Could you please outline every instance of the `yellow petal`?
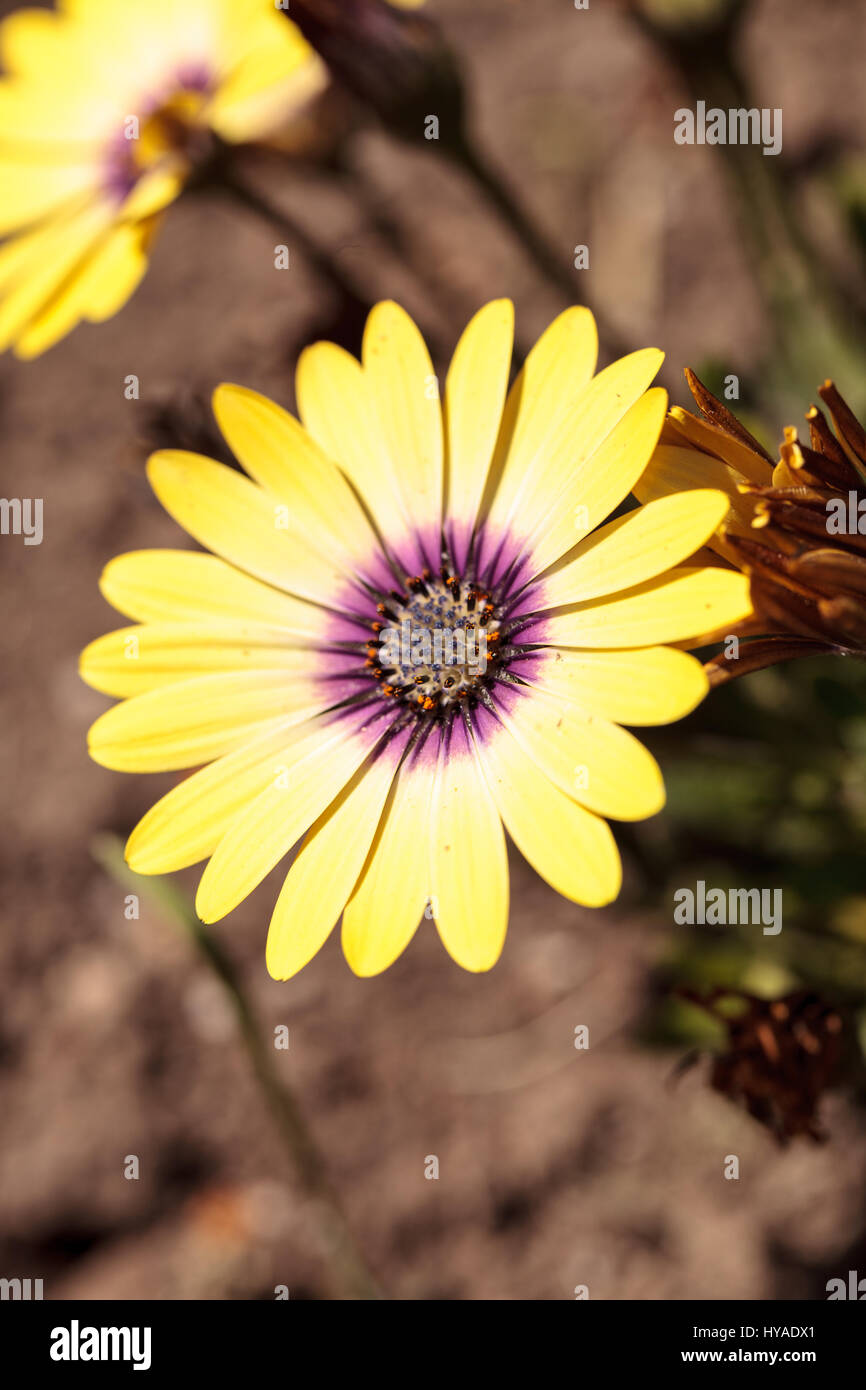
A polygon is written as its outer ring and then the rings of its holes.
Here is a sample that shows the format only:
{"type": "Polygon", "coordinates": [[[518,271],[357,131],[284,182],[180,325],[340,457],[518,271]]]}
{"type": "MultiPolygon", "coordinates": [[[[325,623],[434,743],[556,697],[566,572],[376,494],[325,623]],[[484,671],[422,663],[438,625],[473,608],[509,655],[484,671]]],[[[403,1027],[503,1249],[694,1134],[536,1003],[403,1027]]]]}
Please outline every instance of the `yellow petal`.
{"type": "Polygon", "coordinates": [[[304,350],[299,358],[296,375],[296,394],[300,416],[307,430],[323,450],[344,472],[360,495],[386,543],[397,553],[411,548],[409,537],[410,523],[392,478],[390,461],[373,413],[368,386],[361,365],[342,347],[322,341],[304,350]]]}
{"type": "Polygon", "coordinates": [[[345,582],[343,574],[295,533],[288,531],[284,505],[231,468],[197,454],[166,450],[151,455],[146,469],[155,494],[172,517],[201,544],[252,575],[303,598],[325,603],[338,599],[345,582]]]}
{"type": "Polygon", "coordinates": [[[24,280],[29,278],[49,258],[69,233],[79,246],[84,243],[81,234],[82,224],[91,217],[92,201],[88,194],[75,200],[74,206],[60,214],[6,239],[0,247],[0,291],[8,291],[24,280]]]}
{"type": "Polygon", "coordinates": [[[359,878],[371,846],[399,760],[400,743],[395,739],[376,757],[364,765],[307,834],[287,876],[270,923],[266,953],[267,969],[273,978],[283,980],[293,977],[318,951],[331,932],[359,878]]]}
{"type": "Polygon", "coordinates": [[[748,578],[733,571],[710,566],[675,568],[659,578],[603,601],[557,613],[543,619],[543,639],[538,639],[555,646],[606,648],[664,644],[685,641],[728,625],[732,628],[752,613],[748,578]]]}
{"type": "Polygon", "coordinates": [[[696,489],[651,502],[615,520],[594,533],[579,547],[574,557],[544,578],[538,607],[551,607],[582,602],[641,584],[680,563],[698,550],[721,523],[728,511],[726,494],[708,489],[696,489]]]}
{"type": "Polygon", "coordinates": [[[664,724],[683,718],[692,711],[708,692],[708,680],[702,665],[696,658],[668,647],[648,647],[628,650],[580,651],[553,648],[547,651],[526,677],[531,684],[562,698],[572,700],[584,710],[617,723],[638,726],[664,724]]]}
{"type": "Polygon", "coordinates": [[[355,974],[366,978],[387,969],[405,949],[415,933],[430,896],[429,857],[426,828],[435,775],[435,761],[426,750],[401,766],[392,787],[362,872],[343,913],[342,946],[346,960],[355,974]]]}
{"type": "Polygon", "coordinates": [[[213,922],[225,916],[253,891],[348,783],[378,737],[375,726],[358,729],[344,718],[324,726],[315,744],[303,756],[295,758],[285,774],[277,777],[240,813],[217,846],[202,875],[196,898],[196,910],[202,921],[213,922]]]}
{"type": "Polygon", "coordinates": [[[213,405],[217,423],[233,452],[246,471],[265,491],[286,504],[292,531],[315,536],[319,546],[336,565],[346,566],[353,559],[365,561],[378,549],[375,537],[357,500],[341,474],[303,427],[287,412],[262,395],[239,386],[223,384],[214,392],[213,405]]]}
{"type": "MultiPolygon", "coordinates": [[[[536,453],[525,461],[522,475],[497,491],[490,512],[490,522],[496,530],[512,527],[525,536],[532,535],[553,510],[576,476],[585,479],[587,488],[598,476],[592,465],[593,457],[607,438],[648,387],[663,361],[663,354],[654,348],[633,353],[610,365],[580,391],[569,395],[569,406],[548,435],[539,442],[536,453]]],[[[654,424],[659,403],[655,396],[648,408],[654,424]]]]}
{"type": "Polygon", "coordinates": [[[515,703],[510,713],[502,712],[501,721],[543,773],[569,796],[601,815],[623,820],[639,820],[655,814],[663,807],[665,796],[661,773],[653,757],[629,732],[602,718],[583,711],[571,702],[535,689],[515,703]]]}
{"type": "Polygon", "coordinates": [[[590,311],[583,307],[571,307],[558,316],[534,345],[508,394],[490,476],[484,511],[489,511],[496,492],[498,518],[507,518],[511,513],[516,492],[521,487],[527,470],[541,455],[548,441],[577,397],[592,378],[597,359],[598,339],[595,321],[590,311]]]}
{"type": "MultiPolygon", "coordinates": [[[[739,484],[745,481],[744,476],[719,460],[697,450],[664,444],[656,449],[645,471],[633,488],[634,495],[642,502],[648,502],[676,493],[705,488],[710,488],[725,492],[730,506],[725,521],[725,529],[739,535],[751,534],[751,521],[754,514],[754,500],[739,491],[739,484]]],[[[711,549],[720,554],[732,556],[722,537],[715,535],[706,540],[711,549]]]]}
{"type": "Polygon", "coordinates": [[[463,725],[454,724],[449,743],[443,743],[434,792],[430,830],[432,908],[439,934],[450,956],[465,969],[475,972],[490,970],[503,950],[508,921],[509,877],[505,841],[500,817],[486,780],[474,743],[468,743],[463,725]]]}
{"type": "Polygon", "coordinates": [[[719,428],[679,407],[672,407],[671,416],[682,433],[696,449],[716,455],[731,465],[747,479],[760,485],[769,485],[772,477],[772,465],[751,449],[719,428]]]}
{"type": "MultiPolygon", "coordinates": [[[[82,196],[89,198],[99,186],[98,166],[87,159],[52,151],[52,160],[39,161],[22,152],[6,148],[3,104],[0,100],[0,181],[3,187],[3,200],[0,206],[0,236],[31,228],[42,218],[64,217],[82,196]]],[[[7,93],[0,83],[0,98],[7,93]]]]}
{"type": "Polygon", "coordinates": [[[772,486],[775,488],[784,488],[802,486],[802,481],[783,458],[774,468],[772,478],[772,486]]]}
{"type": "Polygon", "coordinates": [[[303,40],[295,27],[279,15],[280,30],[234,65],[228,80],[217,91],[208,109],[208,123],[224,140],[235,143],[253,140],[287,124],[329,85],[326,66],[303,40]]]}
{"type": "Polygon", "coordinates": [[[407,313],[398,304],[388,301],[375,305],[368,318],[363,338],[363,364],[374,415],[390,463],[391,479],[402,501],[402,508],[424,547],[425,556],[434,568],[438,568],[443,488],[443,431],[437,379],[422,335],[407,313]]]}
{"type": "Polygon", "coordinates": [[[217,557],[197,552],[165,549],[130,552],[108,562],[100,579],[100,589],[107,601],[127,616],[141,622],[176,623],[204,620],[244,620],[279,627],[294,641],[315,640],[322,632],[322,610],[253,579],[217,557]]]}
{"type": "Polygon", "coordinates": [[[541,876],[562,896],[586,906],[597,907],[615,900],[621,886],[621,865],[616,843],[607,822],[581,806],[557,787],[525,752],[507,730],[489,731],[480,742],[480,751],[489,784],[505,827],[519,850],[541,876]]]}
{"type": "Polygon", "coordinates": [[[645,467],[657,442],[667,407],[667,393],[655,387],[642,395],[595,452],[575,463],[564,488],[529,540],[537,573],[561,557],[593,530],[626,498],[645,467]]]}
{"type": "Polygon", "coordinates": [[[88,740],[90,754],[98,764],[119,771],[141,772],[177,770],[194,767],[231,751],[263,731],[263,724],[299,722],[321,707],[322,702],[310,683],[280,672],[235,672],[191,678],[137,695],[109,709],[91,727],[88,740]]]}
{"type": "Polygon", "coordinates": [[[205,674],[262,671],[281,674],[288,683],[313,671],[313,656],[307,648],[289,645],[283,630],[258,625],[227,621],[193,624],[147,624],[118,630],[94,640],[81,655],[80,673],[85,682],[104,693],[118,697],[126,697],[205,674]]]}
{"type": "MultiPolygon", "coordinates": [[[[39,71],[52,62],[52,57],[63,43],[63,36],[68,27],[63,17],[55,12],[25,8],[16,11],[4,19],[0,27],[0,58],[5,70],[22,74],[31,71],[39,71]]],[[[61,57],[66,51],[60,48],[61,57]]]]}
{"type": "Polygon", "coordinates": [[[0,26],[0,55],[5,69],[38,80],[49,78],[62,89],[76,78],[76,64],[80,64],[90,56],[91,62],[98,70],[99,64],[93,64],[94,53],[87,51],[87,39],[98,37],[72,22],[62,10],[41,10],[26,8],[12,13],[0,26]]]}
{"type": "Polygon", "coordinates": [[[148,170],[139,177],[118,211],[118,216],[127,224],[143,223],[161,213],[180,196],[189,175],[189,166],[185,160],[177,158],[158,167],[148,170]]]}
{"type": "Polygon", "coordinates": [[[122,307],[137,287],[147,268],[148,259],[144,245],[144,233],[141,227],[120,226],[111,230],[83,263],[69,277],[21,333],[15,345],[16,356],[29,361],[47,350],[68,333],[84,318],[98,322],[106,320],[122,307]]]}
{"type": "Polygon", "coordinates": [[[243,746],[186,777],[155,804],[133,830],[126,847],[126,859],[133,871],[145,874],[169,873],[196,863],[211,855],[233,821],[250,802],[279,777],[285,775],[292,763],[320,737],[318,724],[288,727],[283,723],[250,739],[243,746]]]}
{"type": "Polygon", "coordinates": [[[445,411],[447,438],[447,470],[445,513],[457,571],[464,565],[472,528],[476,520],[501,422],[508,383],[514,330],[514,309],[510,299],[490,302],[477,313],[465,330],[456,348],[446,380],[445,411]]]}
{"type": "MultiPolygon", "coordinates": [[[[82,268],[98,246],[110,221],[110,212],[102,205],[93,205],[73,218],[56,221],[44,234],[27,238],[27,261],[18,265],[15,278],[0,302],[0,352],[12,345],[27,327],[50,303],[72,277],[82,268]]],[[[2,255],[8,249],[18,251],[17,244],[4,249],[0,256],[0,278],[4,272],[2,255]]]]}

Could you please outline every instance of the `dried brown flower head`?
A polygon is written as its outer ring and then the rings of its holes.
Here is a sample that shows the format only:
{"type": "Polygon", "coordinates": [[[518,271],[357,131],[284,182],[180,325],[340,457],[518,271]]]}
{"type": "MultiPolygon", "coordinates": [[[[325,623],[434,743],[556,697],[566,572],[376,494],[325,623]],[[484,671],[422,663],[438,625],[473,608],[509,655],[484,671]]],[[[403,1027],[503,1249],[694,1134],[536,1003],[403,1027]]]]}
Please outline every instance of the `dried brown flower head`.
{"type": "Polygon", "coordinates": [[[732,507],[720,533],[709,544],[722,558],[749,575],[755,615],[741,635],[758,637],[743,644],[736,662],[721,655],[710,663],[711,677],[716,683],[792,657],[823,653],[866,657],[866,432],[831,381],[818,389],[832,422],[813,404],[808,411],[809,443],[800,440],[796,428],[786,428],[778,463],[688,368],[685,374],[701,415],[674,407],[668,416],[656,454],[635,492],[642,502],[685,488],[716,486],[728,492],[732,507]]]}
{"type": "Polygon", "coordinates": [[[707,1011],[727,1029],[726,1048],[713,1057],[709,1079],[711,1087],[742,1107],[770,1131],[782,1146],[801,1133],[820,1143],[827,1137],[817,1121],[820,1099],[836,1080],[843,1047],[843,1023],[840,1014],[816,993],[801,990],[771,1001],[720,987],[705,995],[683,988],[677,994],[707,1011]],[[721,1007],[724,1000],[738,1002],[741,1007],[734,1016],[721,1007]]]}
{"type": "Polygon", "coordinates": [[[325,62],[336,81],[378,115],[391,132],[413,142],[423,140],[427,118],[433,113],[441,123],[441,139],[447,144],[462,142],[464,102],[462,81],[455,58],[436,24],[424,15],[385,0],[293,0],[288,16],[325,62]]]}

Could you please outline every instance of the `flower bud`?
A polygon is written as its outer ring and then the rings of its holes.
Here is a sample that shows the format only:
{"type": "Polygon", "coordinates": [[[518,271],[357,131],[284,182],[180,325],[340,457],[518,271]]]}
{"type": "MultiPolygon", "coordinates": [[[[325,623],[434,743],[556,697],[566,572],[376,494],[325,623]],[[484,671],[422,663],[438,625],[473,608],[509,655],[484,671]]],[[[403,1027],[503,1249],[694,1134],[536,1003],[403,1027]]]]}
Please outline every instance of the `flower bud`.
{"type": "Polygon", "coordinates": [[[425,138],[425,126],[432,115],[438,119],[441,142],[451,147],[462,144],[464,104],[463,87],[456,59],[437,26],[426,17],[406,9],[398,9],[384,0],[292,0],[290,17],[327,64],[335,80],[375,112],[388,129],[405,140],[414,142],[425,138]]]}

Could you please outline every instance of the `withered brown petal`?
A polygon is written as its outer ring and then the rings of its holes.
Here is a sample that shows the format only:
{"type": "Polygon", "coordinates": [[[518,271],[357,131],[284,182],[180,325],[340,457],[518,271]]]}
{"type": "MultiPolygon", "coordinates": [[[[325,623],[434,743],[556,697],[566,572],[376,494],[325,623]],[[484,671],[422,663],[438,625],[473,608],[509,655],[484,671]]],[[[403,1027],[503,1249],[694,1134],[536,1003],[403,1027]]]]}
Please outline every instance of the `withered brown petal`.
{"type": "Polygon", "coordinates": [[[832,594],[842,590],[855,594],[866,595],[866,558],[838,550],[828,548],[808,551],[790,560],[791,572],[819,588],[824,592],[832,594]]]}
{"type": "MultiPolygon", "coordinates": [[[[784,530],[789,536],[798,538],[806,542],[818,540],[825,546],[830,538],[827,528],[827,513],[815,506],[777,501],[771,496],[765,496],[761,502],[762,508],[777,528],[784,530]]],[[[833,535],[832,540],[843,550],[866,555],[866,537],[854,532],[846,532],[833,535]]]]}
{"type": "Polygon", "coordinates": [[[861,602],[846,595],[838,595],[832,598],[822,599],[819,604],[820,613],[827,623],[839,634],[838,639],[841,645],[863,649],[866,645],[866,608],[861,602]]]}
{"type": "Polygon", "coordinates": [[[835,463],[845,466],[850,470],[851,466],[844,451],[832,432],[823,413],[815,405],[811,405],[805,417],[809,425],[811,442],[815,450],[819,451],[835,463]]]}
{"type": "Polygon", "coordinates": [[[703,665],[711,687],[716,688],[734,679],[780,663],[809,656],[833,653],[837,649],[831,644],[807,638],[790,636],[772,636],[741,643],[737,659],[730,659],[720,652],[703,665]]]}
{"type": "Polygon", "coordinates": [[[750,581],[751,598],[755,609],[779,631],[786,631],[824,643],[828,643],[837,648],[850,645],[837,631],[832,621],[825,617],[820,610],[819,604],[794,592],[782,581],[773,580],[761,575],[753,574],[750,581]]]}
{"type": "Polygon", "coordinates": [[[772,457],[728,408],[714,396],[690,368],[685,368],[685,376],[693,397],[707,420],[734,437],[741,443],[751,449],[768,462],[774,464],[772,457]]]}
{"type": "Polygon", "coordinates": [[[796,557],[785,554],[776,549],[749,538],[726,533],[726,539],[739,557],[744,568],[751,574],[757,574],[784,584],[793,591],[816,602],[822,597],[822,592],[809,584],[804,576],[799,578],[795,569],[796,557]]]}
{"type": "Polygon", "coordinates": [[[819,389],[819,393],[829,410],[839,436],[866,469],[866,432],[838,391],[833,382],[828,379],[819,389]]]}

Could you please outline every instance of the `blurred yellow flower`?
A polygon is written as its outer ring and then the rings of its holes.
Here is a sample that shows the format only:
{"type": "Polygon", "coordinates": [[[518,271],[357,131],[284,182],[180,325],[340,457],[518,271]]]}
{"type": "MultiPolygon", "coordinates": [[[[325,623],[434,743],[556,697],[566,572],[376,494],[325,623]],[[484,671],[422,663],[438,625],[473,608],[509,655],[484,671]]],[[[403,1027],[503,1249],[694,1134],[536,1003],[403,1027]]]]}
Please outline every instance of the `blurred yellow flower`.
{"type": "Polygon", "coordinates": [[[90,753],[106,768],[139,772],[197,769],[151,808],[128,840],[128,863],[142,874],[170,872],[207,859],[195,906],[207,923],[230,913],[303,838],[271,919],[266,961],[273,976],[287,979],[317,952],[342,914],[343,949],[354,972],[368,976],[387,968],[410,942],[426,909],[451,956],[469,971],[489,970],[502,951],[508,916],[508,871],[503,827],[541,876],[570,900],[596,906],[616,898],[622,871],[607,817],[632,821],[654,815],[665,802],[661,770],[642,744],[619,724],[660,725],[687,715],[709,688],[699,661],[668,646],[749,614],[748,581],[734,571],[685,563],[722,521],[728,497],[708,488],[658,501],[602,524],[629,494],[655,447],[668,401],[663,389],[649,388],[663,357],[655,348],[634,352],[596,375],[597,332],[589,310],[569,308],[542,334],[509,392],[513,305],[496,300],[474,316],[457,346],[440,403],[436,377],[420,331],[397,304],[381,303],[369,315],[360,363],[334,344],[318,343],[301,355],[296,385],[302,423],[265,398],[235,384],[218,387],[213,404],[222,433],[249,477],[200,455],[162,450],[148,461],[150,484],[171,516],[213,554],[149,550],[120,556],[103,573],[102,592],[137,625],[100,637],[82,654],[82,677],[98,690],[122,699],[90,729],[90,753]]]}
{"type": "Polygon", "coordinates": [[[7,238],[0,248],[0,352],[12,346],[19,357],[32,358],[45,351],[82,320],[105,321],[123,306],[146,271],[149,248],[162,214],[221,141],[233,144],[262,138],[302,109],[327,83],[325,68],[281,10],[260,0],[62,0],[57,11],[21,10],[0,24],[0,55],[6,74],[0,81],[0,236],[7,238]]]}

